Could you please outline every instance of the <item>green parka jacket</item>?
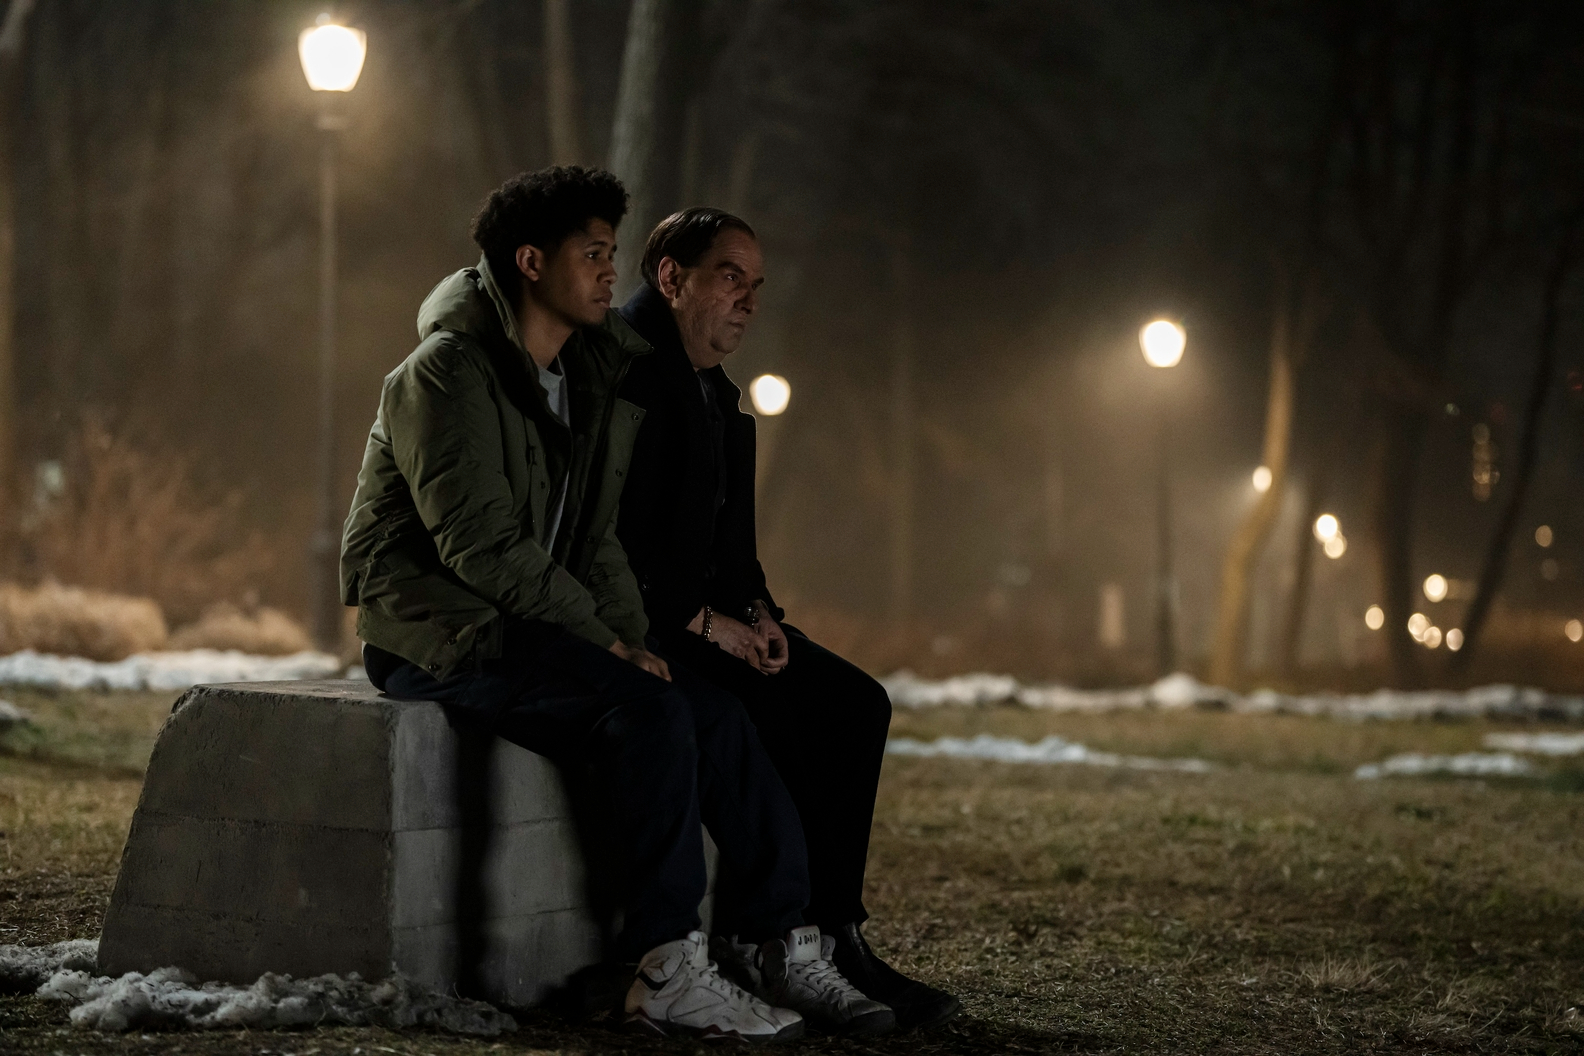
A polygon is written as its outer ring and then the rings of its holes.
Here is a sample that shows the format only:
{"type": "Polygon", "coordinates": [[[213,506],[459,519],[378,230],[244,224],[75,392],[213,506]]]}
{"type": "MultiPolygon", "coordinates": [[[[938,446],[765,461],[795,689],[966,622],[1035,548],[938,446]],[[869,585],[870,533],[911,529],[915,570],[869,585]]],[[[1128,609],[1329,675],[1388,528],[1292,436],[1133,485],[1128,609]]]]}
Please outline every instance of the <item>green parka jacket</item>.
{"type": "Polygon", "coordinates": [[[472,659],[499,656],[503,615],[548,621],[605,648],[619,640],[641,646],[647,627],[641,597],[614,529],[619,497],[643,411],[615,395],[630,360],[650,348],[613,310],[601,326],[576,330],[561,351],[573,429],[554,417],[517,331],[514,314],[483,261],[437,284],[419,309],[419,346],[385,379],[342,540],[340,575],[344,601],[358,607],[359,638],[446,678],[472,659]],[[566,499],[555,540],[545,538],[558,482],[566,477],[566,499]]]}

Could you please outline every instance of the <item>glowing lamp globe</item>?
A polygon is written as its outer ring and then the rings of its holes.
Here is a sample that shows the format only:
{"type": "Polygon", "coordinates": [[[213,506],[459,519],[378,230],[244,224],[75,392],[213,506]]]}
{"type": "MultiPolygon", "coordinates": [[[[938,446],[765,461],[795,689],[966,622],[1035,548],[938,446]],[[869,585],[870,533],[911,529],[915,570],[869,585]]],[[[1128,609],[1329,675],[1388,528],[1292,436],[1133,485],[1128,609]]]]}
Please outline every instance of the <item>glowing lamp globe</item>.
{"type": "Polygon", "coordinates": [[[751,400],[756,411],[761,415],[770,416],[780,415],[787,409],[790,398],[790,384],[784,377],[772,374],[764,374],[754,379],[749,388],[751,400]]]}
{"type": "Polygon", "coordinates": [[[355,87],[365,60],[367,47],[366,34],[361,30],[326,22],[321,23],[302,32],[299,37],[299,56],[308,85],[315,91],[348,92],[355,87]]]}
{"type": "Polygon", "coordinates": [[[1145,325],[1140,332],[1140,347],[1147,362],[1153,367],[1168,368],[1177,365],[1182,358],[1186,343],[1186,335],[1182,326],[1168,320],[1156,320],[1145,325]]]}
{"type": "Polygon", "coordinates": [[[1263,494],[1269,490],[1273,482],[1273,472],[1268,466],[1260,465],[1252,472],[1252,484],[1256,492],[1263,494]]]}

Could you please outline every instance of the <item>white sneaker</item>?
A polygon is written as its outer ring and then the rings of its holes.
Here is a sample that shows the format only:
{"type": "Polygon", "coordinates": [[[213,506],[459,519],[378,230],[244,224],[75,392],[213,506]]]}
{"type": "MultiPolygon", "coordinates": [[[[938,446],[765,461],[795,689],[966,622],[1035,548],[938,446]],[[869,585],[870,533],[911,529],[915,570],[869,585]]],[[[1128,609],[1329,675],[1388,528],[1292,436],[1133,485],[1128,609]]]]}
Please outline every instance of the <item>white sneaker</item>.
{"type": "Polygon", "coordinates": [[[757,948],[733,942],[729,965],[739,977],[747,980],[764,1001],[798,1012],[815,1028],[828,1033],[871,1037],[891,1032],[896,1024],[892,1008],[863,994],[840,973],[831,961],[835,946],[835,936],[822,936],[817,926],[810,925],[793,929],[784,940],[772,940],[757,948]]]}
{"type": "Polygon", "coordinates": [[[721,976],[709,958],[706,935],[695,930],[686,937],[651,949],[641,960],[624,1005],[629,1025],[645,1027],[664,1036],[679,1034],[734,1038],[751,1042],[791,1040],[803,1036],[804,1022],[797,1012],[767,1004],[721,976]]]}

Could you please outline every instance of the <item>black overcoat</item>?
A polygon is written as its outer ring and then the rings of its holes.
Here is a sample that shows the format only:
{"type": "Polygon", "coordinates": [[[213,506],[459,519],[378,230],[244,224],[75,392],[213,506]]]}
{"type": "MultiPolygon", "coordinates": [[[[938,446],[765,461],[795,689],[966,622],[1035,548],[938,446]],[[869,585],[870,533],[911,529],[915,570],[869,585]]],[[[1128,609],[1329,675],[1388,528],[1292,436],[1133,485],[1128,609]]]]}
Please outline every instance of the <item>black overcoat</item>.
{"type": "Polygon", "coordinates": [[[639,585],[653,632],[662,637],[681,632],[705,604],[737,618],[751,601],[764,600],[780,620],[757,556],[754,508],[755,418],[739,409],[740,391],[719,366],[705,372],[723,423],[719,463],[699,377],[687,357],[667,301],[646,283],[618,312],[655,352],[634,361],[619,392],[622,398],[645,409],[620,504],[617,533],[639,585]],[[723,502],[719,489],[724,475],[723,502]]]}

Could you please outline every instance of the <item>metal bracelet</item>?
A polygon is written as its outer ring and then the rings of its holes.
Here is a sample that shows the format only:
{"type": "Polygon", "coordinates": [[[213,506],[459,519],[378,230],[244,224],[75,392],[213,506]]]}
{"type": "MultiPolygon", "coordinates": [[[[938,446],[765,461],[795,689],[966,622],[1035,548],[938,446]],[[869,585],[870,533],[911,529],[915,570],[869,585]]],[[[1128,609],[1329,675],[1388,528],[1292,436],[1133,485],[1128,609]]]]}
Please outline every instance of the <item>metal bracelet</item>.
{"type": "Polygon", "coordinates": [[[705,603],[702,627],[702,637],[707,642],[711,641],[712,619],[713,613],[711,607],[705,603]]]}

